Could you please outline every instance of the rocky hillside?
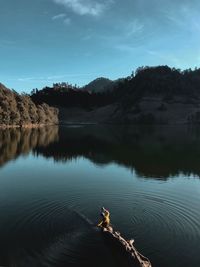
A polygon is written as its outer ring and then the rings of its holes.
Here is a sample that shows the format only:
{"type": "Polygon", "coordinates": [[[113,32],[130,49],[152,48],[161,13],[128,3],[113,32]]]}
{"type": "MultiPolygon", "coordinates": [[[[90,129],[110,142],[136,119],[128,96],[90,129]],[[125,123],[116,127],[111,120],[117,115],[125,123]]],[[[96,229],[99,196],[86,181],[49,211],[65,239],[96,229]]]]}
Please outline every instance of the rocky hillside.
{"type": "Polygon", "coordinates": [[[0,84],[0,126],[25,126],[49,124],[54,124],[58,123],[58,110],[45,104],[38,105],[34,104],[30,97],[26,95],[21,95],[7,88],[2,84],[0,84]]]}

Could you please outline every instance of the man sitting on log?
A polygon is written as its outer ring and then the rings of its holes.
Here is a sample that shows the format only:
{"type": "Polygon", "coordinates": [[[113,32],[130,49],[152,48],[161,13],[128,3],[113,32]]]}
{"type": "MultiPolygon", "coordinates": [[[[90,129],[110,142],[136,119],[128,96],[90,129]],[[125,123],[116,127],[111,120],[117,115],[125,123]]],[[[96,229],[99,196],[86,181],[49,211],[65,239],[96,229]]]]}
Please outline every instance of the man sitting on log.
{"type": "Polygon", "coordinates": [[[134,266],[143,267],[152,267],[151,263],[148,258],[147,258],[137,251],[137,249],[133,246],[134,240],[127,240],[121,236],[122,235],[118,232],[113,230],[113,229],[110,225],[110,212],[103,207],[101,210],[101,215],[103,218],[102,220],[97,226],[102,228],[103,232],[107,233],[112,239],[112,240],[116,240],[128,254],[134,262],[134,266]]]}
{"type": "Polygon", "coordinates": [[[101,222],[96,226],[104,228],[109,228],[110,226],[110,212],[103,207],[102,208],[101,215],[103,218],[101,222]]]}

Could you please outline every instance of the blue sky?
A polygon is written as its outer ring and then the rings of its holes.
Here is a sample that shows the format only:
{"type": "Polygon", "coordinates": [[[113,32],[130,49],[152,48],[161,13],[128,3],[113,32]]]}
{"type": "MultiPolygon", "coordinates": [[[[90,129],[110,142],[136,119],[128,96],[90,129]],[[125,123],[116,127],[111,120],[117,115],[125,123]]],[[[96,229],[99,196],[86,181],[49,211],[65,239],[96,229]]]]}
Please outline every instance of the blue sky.
{"type": "Polygon", "coordinates": [[[199,67],[200,63],[200,0],[194,0],[0,0],[0,81],[10,88],[28,92],[33,88],[40,88],[46,85],[50,85],[54,82],[64,81],[75,84],[83,85],[98,77],[104,76],[112,79],[127,76],[136,68],[143,65],[167,65],[183,69],[199,67]]]}

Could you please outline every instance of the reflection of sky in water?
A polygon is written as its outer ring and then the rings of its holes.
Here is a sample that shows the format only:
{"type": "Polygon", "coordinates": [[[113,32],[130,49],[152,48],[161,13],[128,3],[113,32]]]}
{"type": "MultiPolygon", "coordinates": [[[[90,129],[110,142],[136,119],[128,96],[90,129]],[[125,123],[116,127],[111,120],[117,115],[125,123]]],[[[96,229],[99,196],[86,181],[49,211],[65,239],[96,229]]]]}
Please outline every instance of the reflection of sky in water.
{"type": "MultiPolygon", "coordinates": [[[[98,165],[83,156],[79,156],[66,161],[54,160],[53,155],[45,159],[45,150],[51,150],[50,144],[42,148],[42,154],[30,153],[25,156],[20,156],[14,161],[8,161],[0,170],[0,211],[1,215],[0,228],[0,239],[2,244],[0,251],[0,264],[6,264],[10,259],[15,260],[18,266],[42,266],[41,263],[48,262],[49,266],[75,266],[87,264],[86,266],[94,266],[94,259],[87,254],[90,249],[96,261],[95,266],[101,263],[102,255],[106,255],[106,266],[117,266],[116,262],[120,263],[119,256],[102,238],[92,225],[97,223],[100,207],[104,206],[110,209],[112,224],[128,238],[134,238],[137,246],[141,252],[152,260],[154,267],[166,266],[164,267],[199,267],[200,212],[199,208],[200,196],[200,181],[198,177],[192,174],[188,175],[180,174],[162,180],[155,176],[150,179],[139,174],[132,168],[127,167],[123,164],[119,165],[113,161],[108,164],[98,165]]],[[[62,144],[67,152],[67,146],[64,141],[62,144]]],[[[72,153],[73,144],[71,144],[70,153],[72,153]]]]}

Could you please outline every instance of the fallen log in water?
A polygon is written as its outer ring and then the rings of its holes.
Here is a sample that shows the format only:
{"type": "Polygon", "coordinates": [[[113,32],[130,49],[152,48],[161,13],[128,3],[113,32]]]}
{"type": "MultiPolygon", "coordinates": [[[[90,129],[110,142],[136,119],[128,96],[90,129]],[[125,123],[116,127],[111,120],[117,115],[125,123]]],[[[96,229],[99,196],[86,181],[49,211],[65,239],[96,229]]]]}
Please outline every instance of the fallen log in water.
{"type": "Polygon", "coordinates": [[[104,233],[108,236],[112,238],[110,239],[117,242],[116,243],[120,245],[122,248],[128,255],[131,259],[133,263],[132,265],[136,267],[152,267],[150,260],[137,251],[137,249],[133,246],[134,240],[127,240],[123,238],[119,232],[113,230],[113,229],[110,225],[110,212],[106,209],[103,207],[102,206],[101,212],[102,220],[98,225],[98,227],[101,227],[103,232],[104,233]]]}
{"type": "Polygon", "coordinates": [[[142,267],[152,267],[150,260],[137,251],[137,249],[133,246],[134,240],[127,240],[123,238],[119,232],[115,231],[114,231],[112,227],[108,226],[109,227],[102,227],[102,230],[104,234],[105,234],[114,240],[118,242],[125,251],[133,260],[133,266],[142,267]]]}

